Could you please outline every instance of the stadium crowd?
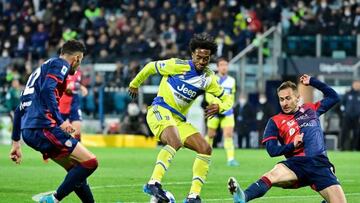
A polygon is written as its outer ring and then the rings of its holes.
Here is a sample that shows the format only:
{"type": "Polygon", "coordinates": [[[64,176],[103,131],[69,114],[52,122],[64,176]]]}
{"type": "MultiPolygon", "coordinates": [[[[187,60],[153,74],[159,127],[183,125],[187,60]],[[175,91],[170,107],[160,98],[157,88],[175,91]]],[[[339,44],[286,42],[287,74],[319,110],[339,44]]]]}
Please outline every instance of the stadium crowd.
{"type": "Polygon", "coordinates": [[[231,57],[247,46],[258,32],[261,32],[276,24],[281,22],[284,32],[293,35],[312,35],[318,33],[329,35],[349,35],[359,32],[360,14],[360,7],[356,1],[314,0],[295,1],[283,0],[273,0],[269,2],[264,0],[251,1],[219,0],[212,1],[208,0],[199,1],[153,0],[127,1],[123,0],[100,1],[80,1],[23,0],[19,1],[0,1],[0,45],[1,61],[0,65],[1,83],[8,81],[18,73],[22,82],[26,79],[21,78],[38,65],[38,60],[55,55],[63,42],[72,39],[80,39],[85,42],[88,50],[87,63],[118,62],[126,65],[122,71],[126,75],[129,71],[131,62],[135,60],[142,64],[145,60],[175,57],[183,58],[188,54],[187,45],[192,34],[205,31],[215,36],[220,48],[216,56],[231,57]]]}
{"type": "MultiPolygon", "coordinates": [[[[96,73],[92,80],[88,79],[86,83],[92,90],[89,95],[94,98],[94,105],[85,109],[86,114],[97,112],[99,90],[105,86],[116,88],[125,88],[146,61],[173,57],[187,58],[188,54],[187,46],[191,37],[194,33],[207,32],[214,36],[219,47],[216,57],[224,56],[230,58],[250,44],[255,37],[257,33],[261,33],[270,27],[281,23],[284,35],[298,36],[319,34],[328,35],[346,36],[360,33],[360,2],[353,0],[302,0],[298,1],[284,0],[261,0],[247,1],[225,0],[192,0],[188,1],[166,0],[92,0],[88,1],[82,0],[71,1],[67,0],[20,0],[16,1],[2,0],[0,4],[0,85],[3,95],[9,89],[7,98],[2,97],[0,103],[5,104],[9,100],[2,110],[6,112],[13,110],[16,99],[16,94],[27,79],[32,70],[46,58],[56,56],[62,44],[66,41],[72,39],[79,39],[85,42],[87,49],[87,54],[84,63],[116,63],[116,68],[114,72],[102,73],[96,73]]],[[[126,98],[123,104],[112,105],[123,105],[122,109],[126,108],[126,98]]],[[[118,97],[124,98],[122,94],[118,97]]]]}

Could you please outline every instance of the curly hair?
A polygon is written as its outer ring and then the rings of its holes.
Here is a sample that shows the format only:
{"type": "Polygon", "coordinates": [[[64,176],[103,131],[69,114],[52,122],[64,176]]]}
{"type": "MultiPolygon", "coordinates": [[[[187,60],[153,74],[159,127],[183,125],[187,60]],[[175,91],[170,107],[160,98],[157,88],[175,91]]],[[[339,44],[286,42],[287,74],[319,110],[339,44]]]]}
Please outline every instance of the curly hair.
{"type": "Polygon", "coordinates": [[[70,55],[75,53],[76,52],[80,52],[85,53],[86,51],[86,49],[83,43],[77,40],[70,40],[66,42],[65,42],[62,47],[61,50],[61,54],[70,54],[70,55]]]}
{"type": "Polygon", "coordinates": [[[191,53],[193,53],[196,49],[200,48],[201,49],[206,49],[211,51],[211,54],[213,54],[217,52],[217,45],[213,37],[207,33],[201,33],[199,34],[195,34],[191,40],[189,45],[191,53]]]}

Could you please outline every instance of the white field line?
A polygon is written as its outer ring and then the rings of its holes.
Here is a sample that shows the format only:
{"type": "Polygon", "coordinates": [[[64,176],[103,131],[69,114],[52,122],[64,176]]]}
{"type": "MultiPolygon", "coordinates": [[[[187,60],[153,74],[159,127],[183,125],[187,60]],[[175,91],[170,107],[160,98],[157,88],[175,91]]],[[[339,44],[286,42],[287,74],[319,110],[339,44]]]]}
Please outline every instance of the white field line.
{"type": "MultiPolygon", "coordinates": [[[[144,185],[142,184],[121,184],[117,185],[112,185],[94,186],[90,188],[93,190],[108,188],[113,188],[134,187],[141,187],[144,185]]],[[[319,197],[319,195],[299,195],[291,196],[285,195],[287,196],[275,196],[263,197],[260,199],[279,199],[298,198],[310,198],[319,197]]],[[[38,202],[41,196],[53,193],[56,191],[46,191],[48,192],[44,192],[33,195],[32,198],[33,201],[38,202]]],[[[175,182],[163,183],[164,186],[169,185],[184,185],[191,184],[190,180],[187,182],[175,182]]],[[[203,200],[207,202],[227,201],[231,201],[233,199],[231,198],[220,198],[218,199],[209,199],[203,200]]],[[[347,193],[344,195],[349,196],[360,196],[360,193],[347,193]]],[[[348,180],[343,180],[340,182],[355,182],[355,180],[350,179],[348,180]]],[[[207,182],[207,184],[211,184],[214,182],[207,182]]],[[[129,202],[120,202],[123,203],[131,203],[129,202]]]]}

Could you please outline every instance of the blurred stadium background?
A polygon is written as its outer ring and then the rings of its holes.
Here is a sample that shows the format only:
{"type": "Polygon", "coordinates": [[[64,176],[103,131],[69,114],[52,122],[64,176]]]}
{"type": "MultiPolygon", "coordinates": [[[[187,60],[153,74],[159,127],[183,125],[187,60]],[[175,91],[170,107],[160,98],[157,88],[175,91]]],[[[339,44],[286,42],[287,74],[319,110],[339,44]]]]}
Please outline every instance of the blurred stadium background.
{"type": "MultiPolygon", "coordinates": [[[[275,90],[282,80],[296,80],[299,75],[305,73],[315,76],[329,84],[345,99],[343,95],[350,90],[353,82],[359,80],[360,32],[360,1],[352,0],[205,0],[89,0],[0,0],[0,144],[10,144],[11,116],[19,101],[19,94],[30,73],[47,58],[56,56],[59,48],[65,40],[80,39],[87,45],[88,53],[81,67],[83,84],[88,88],[89,94],[81,99],[81,108],[83,112],[83,141],[86,145],[96,147],[108,147],[94,149],[99,155],[100,164],[104,163],[90,181],[103,189],[95,190],[95,197],[99,197],[98,202],[131,201],[145,201],[146,196],[130,191],[141,190],[141,184],[146,182],[155,158],[157,144],[146,126],[139,128],[145,121],[146,108],[156,94],[160,78],[154,75],[145,82],[137,102],[131,102],[126,90],[129,82],[147,62],[173,57],[189,59],[188,43],[194,33],[207,32],[215,37],[219,48],[213,59],[225,55],[230,61],[230,72],[237,80],[237,96],[246,95],[255,115],[249,121],[250,148],[262,148],[258,145],[262,130],[260,125],[261,109],[259,95],[266,95],[268,102],[278,111],[278,102],[275,90]],[[130,158],[140,160],[135,173],[129,173],[134,169],[122,165],[130,158]],[[117,149],[109,147],[128,147],[131,149],[117,149]]],[[[330,157],[337,167],[340,179],[344,179],[344,190],[349,196],[349,202],[360,202],[359,184],[360,156],[358,152],[340,152],[360,149],[360,144],[356,138],[360,136],[359,127],[349,134],[344,117],[360,115],[360,95],[353,103],[356,109],[347,113],[346,108],[354,108],[342,103],[321,117],[328,149],[332,150],[330,157]]],[[[21,194],[15,202],[31,201],[31,195],[50,190],[62,179],[54,173],[62,173],[60,168],[52,167],[56,181],[51,185],[35,176],[36,182],[25,179],[44,168],[38,155],[26,148],[23,166],[15,167],[7,160],[8,146],[0,146],[0,183],[12,183],[0,186],[0,202],[9,202],[17,195],[21,194]]],[[[230,201],[223,184],[229,175],[238,175],[245,178],[246,184],[270,168],[276,161],[269,158],[264,150],[237,150],[237,156],[241,165],[238,169],[225,168],[225,164],[221,162],[222,150],[216,150],[208,184],[204,190],[204,198],[214,202],[230,201]],[[253,161],[261,162],[265,160],[267,164],[254,165],[253,161]],[[260,170],[254,172],[253,167],[260,170]],[[221,174],[218,170],[226,170],[221,174]]],[[[257,202],[320,202],[319,198],[307,188],[298,192],[275,190],[269,194],[269,198],[257,202]],[[301,197],[281,199],[281,195],[301,197]]],[[[180,158],[186,156],[180,153],[174,163],[174,171],[170,171],[167,182],[185,182],[192,172],[188,171],[177,178],[174,173],[181,170],[181,164],[191,164],[180,158]]],[[[200,97],[190,112],[189,119],[205,134],[205,127],[200,97]]],[[[321,99],[322,94],[312,89],[299,86],[305,102],[321,99]]],[[[173,185],[171,189],[177,198],[184,197],[188,184],[173,185]]],[[[213,147],[222,147],[221,136],[213,147]]],[[[215,63],[210,65],[215,71],[215,63]]],[[[243,149],[247,146],[236,146],[243,149]]]]}

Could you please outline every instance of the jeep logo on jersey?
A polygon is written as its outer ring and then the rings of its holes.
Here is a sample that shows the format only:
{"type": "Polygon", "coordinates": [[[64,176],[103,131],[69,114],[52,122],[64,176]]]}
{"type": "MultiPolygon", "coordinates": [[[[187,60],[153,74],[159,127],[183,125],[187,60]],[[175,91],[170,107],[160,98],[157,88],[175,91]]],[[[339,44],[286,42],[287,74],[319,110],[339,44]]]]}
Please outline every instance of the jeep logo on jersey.
{"type": "Polygon", "coordinates": [[[178,90],[186,95],[190,96],[190,98],[194,98],[197,94],[197,92],[189,89],[190,88],[185,87],[185,83],[184,85],[183,83],[181,87],[177,86],[177,90],[178,90]]]}

